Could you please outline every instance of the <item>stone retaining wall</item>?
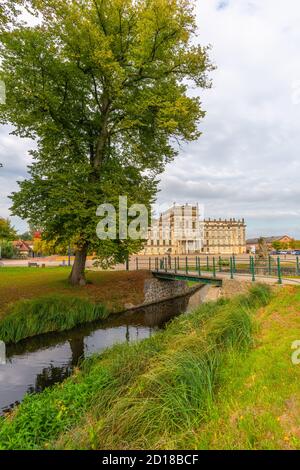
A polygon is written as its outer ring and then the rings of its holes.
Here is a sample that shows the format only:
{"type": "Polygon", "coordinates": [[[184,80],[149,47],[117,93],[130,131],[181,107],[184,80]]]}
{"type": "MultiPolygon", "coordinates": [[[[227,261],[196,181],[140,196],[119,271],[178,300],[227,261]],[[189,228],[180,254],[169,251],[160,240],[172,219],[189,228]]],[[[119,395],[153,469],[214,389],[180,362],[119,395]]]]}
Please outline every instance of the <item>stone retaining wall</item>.
{"type": "Polygon", "coordinates": [[[153,278],[145,280],[144,289],[144,304],[148,304],[157,302],[185,295],[191,292],[191,290],[186,281],[174,280],[176,281],[165,280],[153,278]]]}

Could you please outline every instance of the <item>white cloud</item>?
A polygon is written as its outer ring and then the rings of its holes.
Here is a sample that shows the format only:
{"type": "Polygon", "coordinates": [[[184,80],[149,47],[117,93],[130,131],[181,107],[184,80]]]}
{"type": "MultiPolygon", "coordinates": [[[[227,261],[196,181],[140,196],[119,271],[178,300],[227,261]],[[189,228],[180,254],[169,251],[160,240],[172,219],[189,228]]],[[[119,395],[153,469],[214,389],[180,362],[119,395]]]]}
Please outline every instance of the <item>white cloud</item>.
{"type": "MultiPolygon", "coordinates": [[[[26,177],[27,172],[26,168],[32,159],[27,152],[34,146],[33,142],[28,139],[21,139],[9,134],[12,130],[9,126],[4,126],[0,131],[0,161],[3,166],[0,170],[0,216],[5,217],[11,216],[9,209],[11,202],[7,196],[18,189],[17,181],[19,181],[26,177]]],[[[17,218],[13,217],[13,222],[20,231],[25,231],[27,227],[26,223],[17,218]]]]}
{"type": "Polygon", "coordinates": [[[245,1],[233,0],[222,2],[212,0],[197,2],[197,10],[200,42],[204,44],[211,43],[213,47],[211,56],[218,68],[213,74],[213,89],[201,93],[204,109],[208,112],[201,126],[203,134],[198,142],[186,146],[180,158],[169,167],[162,180],[159,200],[193,199],[205,204],[207,216],[244,216],[248,221],[248,234],[253,235],[289,232],[300,238],[299,184],[300,162],[299,154],[300,142],[299,126],[300,116],[300,84],[300,63],[298,57],[300,42],[300,4],[295,0],[282,1],[260,0],[245,1]]]}

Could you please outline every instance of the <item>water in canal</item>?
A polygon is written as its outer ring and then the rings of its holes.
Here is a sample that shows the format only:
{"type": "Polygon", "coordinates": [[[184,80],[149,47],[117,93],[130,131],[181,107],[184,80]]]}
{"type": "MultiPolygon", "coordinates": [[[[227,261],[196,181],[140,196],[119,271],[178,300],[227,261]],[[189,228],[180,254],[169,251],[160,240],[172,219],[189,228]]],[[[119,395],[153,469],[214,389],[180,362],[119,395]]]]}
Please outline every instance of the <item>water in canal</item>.
{"type": "Polygon", "coordinates": [[[113,345],[117,343],[136,341],[149,337],[156,331],[163,328],[170,319],[183,313],[187,313],[201,303],[203,296],[203,288],[192,295],[175,299],[121,314],[112,316],[104,321],[90,323],[70,331],[43,335],[23,341],[15,345],[8,345],[6,353],[6,364],[0,366],[0,414],[10,410],[13,406],[21,401],[26,393],[39,392],[49,386],[62,381],[70,375],[73,369],[82,359],[113,345]]]}

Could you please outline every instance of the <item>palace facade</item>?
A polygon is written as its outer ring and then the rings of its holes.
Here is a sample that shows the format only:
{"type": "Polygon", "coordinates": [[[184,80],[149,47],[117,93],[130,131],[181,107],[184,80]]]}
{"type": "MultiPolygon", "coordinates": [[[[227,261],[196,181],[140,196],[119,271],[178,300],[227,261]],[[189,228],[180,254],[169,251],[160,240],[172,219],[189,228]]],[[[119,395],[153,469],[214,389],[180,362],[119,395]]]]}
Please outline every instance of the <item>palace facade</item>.
{"type": "Polygon", "coordinates": [[[246,227],[244,219],[239,219],[232,218],[228,219],[210,219],[204,220],[204,252],[211,254],[241,254],[246,253],[246,227]]]}
{"type": "Polygon", "coordinates": [[[148,232],[148,238],[144,248],[141,253],[145,255],[164,255],[168,254],[173,255],[194,254],[239,254],[246,253],[246,227],[244,219],[224,219],[204,219],[199,209],[199,205],[175,205],[160,215],[158,219],[154,220],[148,232]]]}

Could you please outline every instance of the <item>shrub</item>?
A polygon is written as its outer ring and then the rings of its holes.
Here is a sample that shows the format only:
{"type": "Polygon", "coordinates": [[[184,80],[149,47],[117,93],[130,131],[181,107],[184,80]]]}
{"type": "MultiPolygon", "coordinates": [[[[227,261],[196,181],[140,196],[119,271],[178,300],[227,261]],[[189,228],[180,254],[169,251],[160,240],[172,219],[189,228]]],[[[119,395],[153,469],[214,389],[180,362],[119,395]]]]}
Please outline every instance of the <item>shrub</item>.
{"type": "Polygon", "coordinates": [[[11,241],[4,240],[6,241],[0,241],[1,253],[1,257],[4,259],[10,259],[15,258],[18,256],[18,252],[11,241]]]}

